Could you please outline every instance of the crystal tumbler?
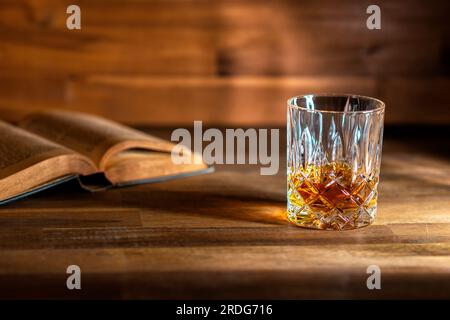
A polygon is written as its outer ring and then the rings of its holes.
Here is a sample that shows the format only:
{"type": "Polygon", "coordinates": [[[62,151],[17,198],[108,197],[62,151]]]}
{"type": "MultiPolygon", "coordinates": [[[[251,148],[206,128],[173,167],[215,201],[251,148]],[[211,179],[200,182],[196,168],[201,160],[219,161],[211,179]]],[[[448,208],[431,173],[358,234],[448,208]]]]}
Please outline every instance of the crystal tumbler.
{"type": "Polygon", "coordinates": [[[383,126],[385,105],[382,101],[369,97],[353,95],[337,95],[322,94],[318,95],[307,95],[294,97],[288,100],[287,131],[287,219],[298,226],[318,229],[339,230],[355,229],[371,224],[375,218],[377,207],[377,189],[379,178],[382,147],[383,126]]]}

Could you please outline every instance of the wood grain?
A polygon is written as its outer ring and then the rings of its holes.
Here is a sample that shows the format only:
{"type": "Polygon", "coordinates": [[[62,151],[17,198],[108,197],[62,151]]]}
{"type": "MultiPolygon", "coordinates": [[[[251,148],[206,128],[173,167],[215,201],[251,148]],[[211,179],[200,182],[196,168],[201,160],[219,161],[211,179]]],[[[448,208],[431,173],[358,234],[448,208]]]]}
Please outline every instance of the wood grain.
{"type": "Polygon", "coordinates": [[[284,122],[284,103],[289,96],[313,92],[341,92],[373,95],[387,101],[388,109],[386,119],[387,123],[450,123],[449,98],[445,93],[449,88],[449,24],[446,15],[450,8],[449,1],[439,0],[428,3],[418,0],[376,2],[382,9],[382,30],[372,31],[366,28],[366,9],[370,1],[349,0],[344,2],[333,0],[311,1],[252,1],[246,0],[220,1],[148,1],[132,0],[128,1],[82,0],[77,2],[82,9],[82,30],[70,31],[65,27],[67,0],[5,0],[0,2],[0,100],[1,116],[14,120],[30,110],[45,108],[62,108],[95,113],[132,124],[187,125],[198,118],[216,125],[258,125],[267,124],[278,125],[284,122]]]}
{"type": "MultiPolygon", "coordinates": [[[[284,217],[285,203],[285,188],[284,165],[277,176],[260,176],[258,166],[217,166],[217,173],[167,182],[90,194],[70,184],[62,186],[0,208],[0,297],[7,298],[245,298],[253,299],[264,298],[450,298],[450,167],[447,156],[448,142],[440,132],[419,128],[392,132],[388,127],[384,148],[378,215],[375,224],[359,230],[340,232],[308,230],[289,225],[284,217]],[[82,271],[82,291],[70,291],[65,288],[67,265],[78,264],[82,271]],[[382,273],[382,290],[367,290],[367,267],[373,264],[380,266],[382,273]],[[435,140],[432,145],[426,133],[435,140]],[[427,149],[420,146],[427,143],[427,149]]],[[[150,132],[167,139],[171,130],[150,130],[150,132]]]]}
{"type": "Polygon", "coordinates": [[[342,77],[246,77],[240,76],[223,78],[211,77],[194,77],[92,76],[63,80],[57,77],[38,83],[32,78],[19,76],[6,78],[0,75],[0,107],[0,118],[14,122],[18,121],[25,113],[46,108],[60,108],[68,110],[80,110],[137,125],[149,124],[158,125],[176,125],[192,127],[194,120],[201,120],[211,126],[219,126],[284,125],[286,103],[287,97],[314,92],[348,92],[378,97],[387,103],[385,123],[390,124],[402,123],[407,124],[445,124],[450,123],[450,96],[442,93],[450,87],[450,80],[443,77],[436,77],[427,79],[395,77],[382,80],[364,76],[342,77]],[[29,104],[23,105],[23,99],[29,100],[29,104]]]}

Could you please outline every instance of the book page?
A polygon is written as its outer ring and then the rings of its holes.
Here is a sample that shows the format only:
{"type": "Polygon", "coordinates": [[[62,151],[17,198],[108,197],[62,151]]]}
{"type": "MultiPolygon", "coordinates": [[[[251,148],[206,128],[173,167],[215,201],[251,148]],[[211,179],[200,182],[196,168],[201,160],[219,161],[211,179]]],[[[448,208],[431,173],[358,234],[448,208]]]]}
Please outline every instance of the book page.
{"type": "Polygon", "coordinates": [[[20,126],[25,129],[76,151],[90,158],[97,166],[102,171],[110,156],[126,149],[139,148],[158,151],[171,152],[173,144],[167,141],[152,136],[108,120],[91,115],[74,112],[50,110],[42,112],[29,114],[21,123],[20,126]]]}
{"type": "Polygon", "coordinates": [[[0,200],[20,194],[38,186],[69,174],[90,174],[96,171],[95,167],[89,159],[69,149],[4,122],[0,120],[0,200]]]}
{"type": "Polygon", "coordinates": [[[171,159],[171,154],[159,152],[154,152],[138,150],[127,150],[116,154],[111,157],[104,171],[105,175],[110,182],[114,184],[126,184],[135,181],[147,180],[167,176],[174,176],[183,174],[196,172],[207,169],[207,165],[203,163],[197,164],[174,164],[171,159]]]}
{"type": "Polygon", "coordinates": [[[48,158],[60,155],[73,153],[73,151],[56,144],[6,123],[0,120],[0,135],[1,139],[0,144],[0,179],[4,178],[33,164],[48,158]]]}

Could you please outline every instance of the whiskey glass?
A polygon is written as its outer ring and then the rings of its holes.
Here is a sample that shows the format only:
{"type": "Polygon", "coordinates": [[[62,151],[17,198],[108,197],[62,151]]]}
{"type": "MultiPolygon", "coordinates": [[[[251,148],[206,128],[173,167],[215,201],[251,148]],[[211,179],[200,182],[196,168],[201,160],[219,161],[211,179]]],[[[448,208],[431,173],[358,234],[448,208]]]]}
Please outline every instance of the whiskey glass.
{"type": "Polygon", "coordinates": [[[313,94],[294,97],[288,100],[287,118],[287,219],[298,226],[310,228],[330,230],[344,230],[360,228],[371,224],[376,217],[379,178],[382,148],[384,114],[385,104],[377,99],[358,95],[313,94]]]}

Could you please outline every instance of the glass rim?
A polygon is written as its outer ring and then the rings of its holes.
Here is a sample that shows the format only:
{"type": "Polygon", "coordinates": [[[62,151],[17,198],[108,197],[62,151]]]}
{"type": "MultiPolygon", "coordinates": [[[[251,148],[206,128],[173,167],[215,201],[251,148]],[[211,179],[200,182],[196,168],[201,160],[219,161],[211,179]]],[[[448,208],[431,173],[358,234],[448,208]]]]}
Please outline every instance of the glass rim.
{"type": "Polygon", "coordinates": [[[385,110],[385,104],[382,100],[372,97],[363,95],[353,94],[326,93],[309,93],[311,94],[306,94],[294,96],[288,99],[287,102],[288,107],[296,108],[307,112],[322,113],[345,114],[356,114],[373,113],[385,110]],[[335,97],[354,98],[358,98],[370,100],[377,102],[380,106],[371,110],[346,111],[322,110],[314,109],[310,109],[291,103],[295,99],[309,97],[307,96],[320,97],[335,97]]]}

